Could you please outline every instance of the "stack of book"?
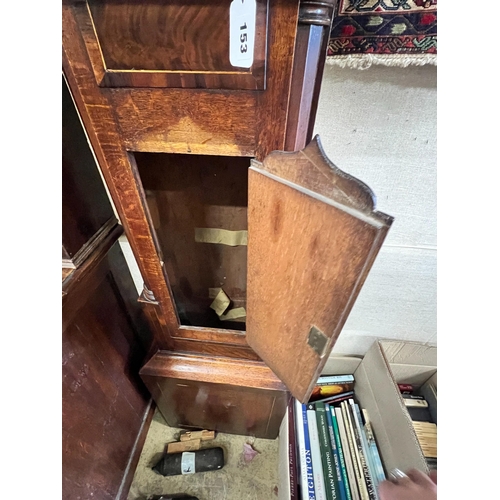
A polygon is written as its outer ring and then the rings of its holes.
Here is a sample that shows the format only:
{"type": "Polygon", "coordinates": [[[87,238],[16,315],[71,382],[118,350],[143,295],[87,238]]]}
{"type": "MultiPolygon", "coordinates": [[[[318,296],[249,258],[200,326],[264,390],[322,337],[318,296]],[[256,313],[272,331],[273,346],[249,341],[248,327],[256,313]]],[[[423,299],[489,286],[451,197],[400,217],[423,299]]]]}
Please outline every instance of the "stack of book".
{"type": "Polygon", "coordinates": [[[436,424],[430,422],[414,421],[413,424],[422,452],[430,469],[437,469],[437,428],[436,424]]]}
{"type": "Polygon", "coordinates": [[[359,406],[354,394],[354,375],[320,376],[308,404],[302,404],[293,398],[289,406],[289,437],[290,443],[289,456],[291,483],[291,498],[297,498],[313,500],[378,500],[378,484],[385,479],[385,475],[378,449],[367,412],[359,406]]]}
{"type": "Polygon", "coordinates": [[[431,408],[426,398],[421,394],[416,393],[412,386],[408,384],[404,384],[406,390],[401,389],[403,384],[399,384],[399,386],[405,405],[412,420],[413,426],[416,434],[423,454],[430,469],[437,469],[437,425],[435,422],[435,412],[431,412],[431,408]]]}

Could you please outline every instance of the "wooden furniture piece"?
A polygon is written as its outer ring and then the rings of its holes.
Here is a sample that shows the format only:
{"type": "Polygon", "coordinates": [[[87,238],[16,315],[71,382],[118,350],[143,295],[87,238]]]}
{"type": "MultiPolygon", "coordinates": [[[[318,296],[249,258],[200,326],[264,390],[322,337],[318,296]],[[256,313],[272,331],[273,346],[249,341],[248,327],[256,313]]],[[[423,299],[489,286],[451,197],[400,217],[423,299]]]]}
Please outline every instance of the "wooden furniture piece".
{"type": "Polygon", "coordinates": [[[318,139],[311,140],[334,0],[217,0],[212,1],[148,0],[144,2],[105,0],[63,1],[63,68],[145,282],[140,299],[154,332],[154,354],[141,370],[141,376],[170,425],[276,438],[290,393],[304,401],[337,338],[393,219],[375,211],[373,194],[365,185],[337,169],[325,156],[318,139]],[[217,296],[224,298],[220,311],[213,303],[217,296]]]}
{"type": "Polygon", "coordinates": [[[138,374],[145,357],[151,334],[137,300],[137,293],[117,239],[123,231],[114,214],[67,86],[63,79],[63,93],[62,230],[63,252],[62,285],[62,451],[63,498],[70,500],[79,498],[122,499],[126,498],[153,412],[151,399],[138,374]]]}

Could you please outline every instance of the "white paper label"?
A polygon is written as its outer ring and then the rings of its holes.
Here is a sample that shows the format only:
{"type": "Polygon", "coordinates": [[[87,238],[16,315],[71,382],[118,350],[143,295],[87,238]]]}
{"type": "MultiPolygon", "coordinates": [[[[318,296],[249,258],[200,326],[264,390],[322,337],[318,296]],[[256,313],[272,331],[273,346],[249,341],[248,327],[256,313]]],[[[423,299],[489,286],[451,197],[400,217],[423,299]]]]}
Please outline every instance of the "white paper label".
{"type": "Polygon", "coordinates": [[[256,25],[256,0],[233,0],[230,6],[230,64],[235,67],[248,68],[252,67],[254,56],[255,35],[256,25]]]}
{"type": "Polygon", "coordinates": [[[182,453],[181,462],[181,474],[192,474],[196,472],[195,469],[195,453],[191,452],[184,452],[182,453]]]}

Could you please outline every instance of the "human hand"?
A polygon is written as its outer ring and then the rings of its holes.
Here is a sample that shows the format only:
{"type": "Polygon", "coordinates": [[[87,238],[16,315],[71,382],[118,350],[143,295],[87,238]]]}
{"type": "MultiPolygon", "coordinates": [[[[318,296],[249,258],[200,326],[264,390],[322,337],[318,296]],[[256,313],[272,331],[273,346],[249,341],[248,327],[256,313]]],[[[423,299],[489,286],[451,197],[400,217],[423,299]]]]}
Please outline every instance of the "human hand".
{"type": "Polygon", "coordinates": [[[379,494],[380,500],[437,500],[437,472],[433,470],[429,476],[415,469],[413,469],[404,474],[396,468],[392,474],[394,481],[384,481],[379,484],[379,494]]]}

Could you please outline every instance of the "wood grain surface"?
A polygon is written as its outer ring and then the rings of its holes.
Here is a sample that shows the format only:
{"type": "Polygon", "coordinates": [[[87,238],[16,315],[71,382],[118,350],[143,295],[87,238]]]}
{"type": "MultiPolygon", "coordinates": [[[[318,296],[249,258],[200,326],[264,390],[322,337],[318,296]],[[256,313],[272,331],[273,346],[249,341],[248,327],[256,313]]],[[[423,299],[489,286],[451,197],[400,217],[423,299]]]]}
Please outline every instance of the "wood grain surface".
{"type": "Polygon", "coordinates": [[[62,238],[76,266],[68,275],[63,274],[62,293],[62,498],[70,500],[77,498],[95,498],[125,500],[152,415],[150,395],[138,375],[151,341],[151,335],[137,300],[137,292],[118,241],[123,229],[115,218],[101,178],[67,87],[63,79],[63,200],[62,238]]]}
{"type": "Polygon", "coordinates": [[[287,129],[285,151],[296,151],[304,148],[310,140],[309,134],[310,122],[314,123],[315,113],[310,112],[317,102],[319,97],[319,89],[316,85],[319,70],[322,66],[318,64],[321,59],[325,37],[328,38],[328,30],[321,26],[298,25],[296,45],[297,43],[296,56],[294,60],[293,77],[291,90],[289,114],[287,122],[287,129]],[[299,58],[298,51],[303,52],[299,58]]]}
{"type": "Polygon", "coordinates": [[[222,287],[231,301],[231,307],[246,307],[247,250],[245,245],[235,246],[197,242],[194,231],[198,228],[210,228],[237,231],[247,229],[247,207],[248,187],[247,174],[249,162],[246,158],[193,155],[174,155],[136,153],[135,158],[139,174],[150,207],[156,214],[154,223],[162,254],[165,268],[175,301],[181,324],[217,328],[244,329],[244,323],[222,321],[210,307],[213,299],[208,293],[211,288],[222,287]]]}
{"type": "Polygon", "coordinates": [[[108,94],[127,149],[131,151],[218,155],[244,156],[251,157],[255,156],[256,140],[255,136],[258,125],[256,115],[257,97],[254,93],[243,91],[231,93],[220,91],[208,93],[201,91],[191,91],[172,89],[119,89],[108,94]]]}
{"type": "Polygon", "coordinates": [[[164,320],[160,331],[156,331],[157,340],[165,347],[172,346],[169,328],[177,324],[177,318],[165,280],[161,263],[140,194],[135,188],[136,182],[134,172],[127,152],[123,146],[119,130],[114,117],[114,112],[107,99],[96,85],[92,67],[89,62],[82,36],[71,5],[63,4],[63,70],[88,136],[125,230],[129,236],[130,245],[136,257],[139,268],[144,279],[159,301],[164,320]]]}
{"type": "Polygon", "coordinates": [[[267,83],[266,92],[259,93],[257,104],[257,128],[255,157],[260,161],[272,151],[285,149],[286,126],[290,101],[290,87],[292,83],[292,73],[299,8],[299,3],[295,1],[283,0],[270,0],[269,13],[267,83]]]}
{"type": "Polygon", "coordinates": [[[86,27],[85,40],[96,71],[96,78],[100,85],[114,87],[150,87],[236,89],[265,89],[265,76],[267,33],[267,0],[258,0],[255,31],[254,61],[250,69],[232,67],[229,58],[229,3],[201,2],[197,0],[190,0],[179,3],[160,0],[137,3],[110,0],[106,2],[91,0],[79,10],[80,24],[86,27]]]}
{"type": "Polygon", "coordinates": [[[324,155],[318,141],[314,140],[302,153],[274,153],[260,165],[255,161],[249,172],[249,215],[247,321],[247,342],[286,385],[295,397],[303,402],[307,401],[313,386],[344,324],[376,255],[392,222],[392,218],[375,211],[372,193],[364,184],[337,169],[324,155]],[[310,331],[313,325],[326,336],[326,348],[318,354],[308,343],[310,331]]]}
{"type": "MultiPolygon", "coordinates": [[[[274,0],[258,3],[259,12],[267,7],[267,25],[258,22],[259,40],[267,39],[266,90],[252,91],[242,86],[226,89],[153,88],[157,84],[141,87],[145,83],[130,81],[127,88],[106,88],[106,59],[135,68],[137,54],[149,52],[140,60],[151,65],[148,71],[159,72],[161,55],[156,50],[155,37],[169,30],[158,25],[162,16],[150,16],[159,3],[107,2],[104,10],[93,1],[90,10],[86,1],[66,0],[63,4],[63,68],[126,233],[143,278],[156,303],[143,304],[154,328],[157,348],[191,350],[209,355],[221,354],[254,359],[259,357],[247,346],[242,344],[236,325],[230,330],[192,326],[185,331],[175,303],[180,290],[188,298],[192,291],[205,288],[205,277],[219,277],[213,258],[210,270],[192,267],[188,274],[175,271],[174,260],[187,260],[165,229],[171,223],[165,220],[172,211],[169,200],[187,202],[183,193],[154,194],[159,211],[149,210],[146,193],[141,178],[139,153],[175,153],[220,156],[256,157],[261,160],[272,151],[285,149],[286,143],[295,132],[286,133],[291,102],[300,101],[301,116],[307,115],[305,103],[314,93],[301,91],[304,76],[292,74],[294,66],[299,69],[308,65],[299,60],[309,54],[304,44],[311,45],[320,66],[323,60],[317,51],[319,45],[308,37],[296,40],[300,1],[274,0]],[[112,45],[114,29],[130,43],[112,45]],[[140,27],[133,20],[141,17],[144,22],[140,27]],[[179,279],[175,286],[168,281],[170,277],[179,279]],[[166,250],[175,248],[175,259],[166,250]],[[107,42],[100,48],[99,35],[107,42]],[[297,76],[302,83],[292,85],[297,76]],[[165,199],[170,207],[165,211],[165,199]]],[[[224,71],[217,61],[216,48],[203,47],[197,42],[177,49],[182,52],[175,71],[198,67],[197,71],[205,71],[210,58],[216,70],[224,71]]],[[[230,217],[243,218],[246,207],[239,202],[233,208],[225,206],[215,218],[226,226],[230,217]]],[[[244,306],[244,273],[239,271],[229,293],[244,306]]],[[[182,4],[168,4],[186,19],[195,14],[192,1],[182,4]]],[[[244,255],[232,260],[230,267],[244,269],[244,255]]],[[[193,198],[188,204],[192,209],[197,206],[193,198]]],[[[321,6],[320,22],[324,22],[324,10],[321,6]]],[[[234,253],[244,254],[246,249],[239,248],[234,253]]],[[[205,323],[205,318],[201,317],[193,323],[205,323]]],[[[315,6],[311,4],[306,12],[312,13],[315,6]]],[[[199,261],[207,263],[206,255],[199,261]]]]}
{"type": "Polygon", "coordinates": [[[161,412],[170,426],[194,429],[203,429],[273,439],[277,437],[280,425],[289,397],[283,384],[263,363],[249,361],[245,362],[221,357],[209,358],[205,356],[183,355],[159,351],[141,370],[141,377],[151,392],[161,412]]]}
{"type": "Polygon", "coordinates": [[[229,36],[221,36],[221,33],[229,32],[229,7],[223,3],[203,2],[196,0],[185,0],[181,3],[160,1],[136,2],[87,0],[105,63],[108,69],[149,70],[229,70],[233,69],[229,61],[229,36]]]}
{"type": "MultiPolygon", "coordinates": [[[[69,500],[76,498],[97,498],[124,499],[140,454],[140,448],[148,429],[147,420],[150,415],[149,396],[137,373],[143,361],[144,352],[125,305],[122,294],[125,289],[118,287],[107,257],[94,268],[83,268],[73,271],[83,283],[96,280],[87,273],[100,277],[95,287],[68,288],[63,307],[62,368],[62,470],[63,498],[69,500]]],[[[119,247],[110,250],[111,263],[121,257],[119,247]]],[[[129,275],[130,290],[136,290],[129,275]]]]}
{"type": "Polygon", "coordinates": [[[311,140],[313,132],[327,49],[336,0],[324,0],[320,2],[305,0],[300,0],[299,11],[290,94],[290,105],[288,114],[285,150],[290,151],[302,150],[311,140]]]}

